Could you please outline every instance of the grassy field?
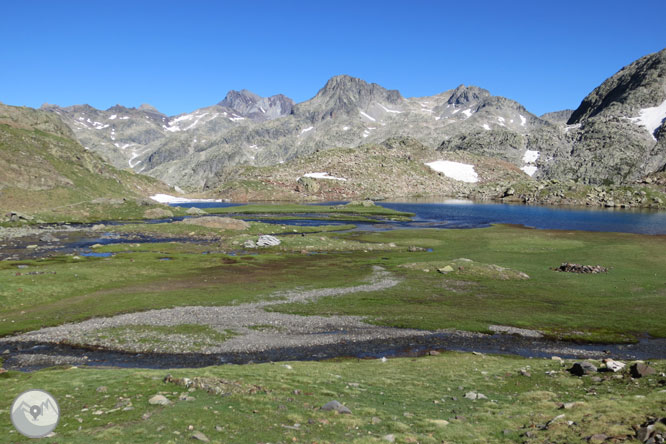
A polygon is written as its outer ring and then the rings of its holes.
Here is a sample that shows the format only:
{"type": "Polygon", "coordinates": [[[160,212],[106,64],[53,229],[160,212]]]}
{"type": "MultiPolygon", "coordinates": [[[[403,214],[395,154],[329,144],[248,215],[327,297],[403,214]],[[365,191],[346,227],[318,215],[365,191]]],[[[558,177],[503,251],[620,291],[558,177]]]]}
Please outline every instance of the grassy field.
{"type": "MultiPolygon", "coordinates": [[[[8,372],[0,375],[0,389],[3,393],[0,420],[0,441],[16,443],[31,441],[18,435],[10,423],[8,411],[12,399],[26,389],[39,388],[49,391],[58,401],[61,413],[55,436],[48,439],[48,443],[170,443],[193,442],[192,435],[199,431],[214,443],[306,442],[329,443],[379,443],[393,440],[398,443],[533,443],[554,442],[567,443],[600,442],[598,434],[624,442],[635,442],[636,431],[632,427],[639,426],[649,418],[664,416],[666,405],[663,377],[657,375],[634,380],[626,374],[601,373],[597,376],[574,377],[565,370],[570,364],[548,359],[527,359],[454,353],[436,356],[380,360],[230,365],[197,369],[161,370],[58,368],[30,373],[8,372]],[[340,414],[319,408],[331,400],[339,401],[351,410],[351,414],[340,414]],[[190,378],[201,388],[188,390],[184,385],[162,381],[169,372],[175,378],[190,378]],[[148,399],[161,393],[170,401],[169,405],[150,405],[148,399]],[[479,399],[471,399],[470,391],[484,396],[479,399]]],[[[666,361],[650,363],[659,372],[666,371],[666,361]]]]}
{"type": "MultiPolygon", "coordinates": [[[[370,275],[372,265],[381,265],[403,281],[397,286],[380,292],[322,298],[312,303],[282,305],[273,309],[305,315],[355,314],[368,316],[375,324],[426,329],[453,328],[486,332],[491,324],[540,329],[551,336],[588,341],[631,341],[644,334],[666,338],[663,265],[666,261],[666,238],[662,236],[536,230],[507,226],[468,230],[397,230],[389,232],[326,232],[308,233],[311,228],[280,237],[283,244],[248,255],[232,256],[224,253],[242,248],[242,242],[268,230],[283,230],[279,225],[256,224],[246,233],[218,233],[219,241],[194,243],[116,244],[95,250],[114,254],[107,258],[65,256],[41,260],[0,262],[0,335],[99,316],[157,308],[190,305],[222,305],[263,299],[277,290],[349,286],[370,275]],[[609,272],[594,275],[562,273],[551,270],[564,262],[609,266],[609,272]],[[432,252],[408,252],[409,247],[432,248],[432,252]],[[436,271],[450,266],[451,271],[445,274],[436,271]]],[[[157,230],[182,230],[181,226],[163,224],[134,227],[157,230]]],[[[201,227],[186,227],[192,232],[201,227]]]]}

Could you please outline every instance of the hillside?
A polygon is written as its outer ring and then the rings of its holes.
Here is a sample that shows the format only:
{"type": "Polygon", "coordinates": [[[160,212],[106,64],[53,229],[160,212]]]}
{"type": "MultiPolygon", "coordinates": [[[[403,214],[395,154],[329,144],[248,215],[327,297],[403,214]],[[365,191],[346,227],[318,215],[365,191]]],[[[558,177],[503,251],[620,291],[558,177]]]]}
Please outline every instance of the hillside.
{"type": "Polygon", "coordinates": [[[74,139],[71,130],[54,114],[28,108],[0,105],[0,220],[9,211],[31,213],[37,211],[41,212],[92,201],[99,198],[139,198],[168,188],[163,184],[152,178],[117,169],[109,165],[97,155],[85,149],[74,139]]]}
{"type": "Polygon", "coordinates": [[[366,144],[356,148],[338,148],[322,151],[275,166],[265,167],[253,167],[249,166],[230,168],[224,172],[224,176],[230,179],[210,187],[222,196],[236,200],[326,200],[382,199],[389,197],[431,195],[467,196],[474,187],[480,184],[518,181],[528,177],[515,166],[502,160],[465,153],[438,153],[414,139],[393,138],[380,143],[366,144]],[[437,172],[438,164],[434,164],[434,169],[425,164],[436,161],[448,161],[446,172],[437,172]],[[476,177],[460,177],[464,180],[456,180],[456,173],[464,173],[471,170],[476,177]]]}

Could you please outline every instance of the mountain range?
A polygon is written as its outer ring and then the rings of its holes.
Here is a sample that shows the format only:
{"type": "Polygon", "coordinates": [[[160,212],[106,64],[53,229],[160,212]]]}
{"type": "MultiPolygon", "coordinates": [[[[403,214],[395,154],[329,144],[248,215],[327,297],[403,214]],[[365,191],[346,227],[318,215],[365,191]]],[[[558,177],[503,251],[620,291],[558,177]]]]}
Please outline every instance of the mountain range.
{"type": "Polygon", "coordinates": [[[231,178],[239,165],[262,167],[287,163],[311,154],[337,147],[357,147],[399,137],[412,139],[441,154],[462,153],[498,159],[522,169],[526,179],[570,179],[593,184],[618,184],[635,182],[654,172],[663,170],[666,162],[666,49],[641,58],[609,78],[587,96],[576,110],[566,110],[536,116],[511,99],[497,96],[482,88],[462,85],[430,97],[405,98],[398,91],[346,75],[334,76],[309,100],[296,104],[284,95],[261,97],[247,90],[231,91],[218,104],[176,116],[167,116],[148,105],[128,108],[118,105],[103,111],[84,105],[65,107],[44,104],[43,110],[59,115],[83,146],[100,155],[118,168],[127,168],[193,191],[206,190],[231,178]]]}

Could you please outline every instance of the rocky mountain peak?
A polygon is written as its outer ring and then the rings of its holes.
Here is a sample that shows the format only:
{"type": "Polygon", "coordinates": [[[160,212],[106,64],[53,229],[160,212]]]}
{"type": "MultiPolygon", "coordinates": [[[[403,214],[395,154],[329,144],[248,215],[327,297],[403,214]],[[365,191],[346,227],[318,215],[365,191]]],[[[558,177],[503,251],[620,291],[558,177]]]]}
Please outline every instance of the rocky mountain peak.
{"type": "Polygon", "coordinates": [[[270,120],[286,115],[290,114],[294,104],[293,100],[281,94],[274,95],[269,97],[262,97],[246,89],[242,89],[241,91],[231,90],[219,104],[217,105],[231,109],[243,117],[247,117],[257,121],[270,120]]]}
{"type": "Polygon", "coordinates": [[[568,122],[570,125],[579,123],[612,108],[612,113],[621,115],[634,113],[640,109],[658,106],[666,100],[666,48],[658,52],[647,55],[626,66],[605,81],[584,98],[580,105],[574,112],[568,122]]]}
{"type": "Polygon", "coordinates": [[[373,102],[388,104],[397,104],[404,100],[398,90],[388,90],[375,83],[369,83],[361,79],[346,75],[340,75],[330,78],[321,90],[310,100],[299,104],[294,107],[294,114],[310,121],[315,122],[343,115],[356,115],[360,110],[365,109],[373,102]]]}
{"type": "Polygon", "coordinates": [[[455,89],[453,91],[450,97],[447,102],[449,104],[461,105],[465,105],[474,102],[478,102],[485,98],[490,97],[490,92],[484,89],[474,86],[466,86],[462,84],[455,89]]]}

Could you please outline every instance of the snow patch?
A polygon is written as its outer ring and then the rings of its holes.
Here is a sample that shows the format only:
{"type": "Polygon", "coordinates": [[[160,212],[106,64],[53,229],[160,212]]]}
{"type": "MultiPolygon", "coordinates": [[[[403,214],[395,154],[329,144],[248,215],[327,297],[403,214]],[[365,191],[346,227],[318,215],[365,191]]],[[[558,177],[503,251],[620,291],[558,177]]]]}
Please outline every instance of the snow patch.
{"type": "Polygon", "coordinates": [[[521,126],[525,126],[527,121],[527,120],[523,115],[519,115],[521,122],[521,126]]]}
{"type": "Polygon", "coordinates": [[[350,128],[349,126],[345,126],[341,129],[344,131],[348,131],[350,128]]]}
{"type": "Polygon", "coordinates": [[[393,110],[389,109],[381,104],[377,104],[386,112],[391,113],[395,113],[400,114],[401,112],[402,111],[393,110]]]}
{"type": "Polygon", "coordinates": [[[471,165],[457,162],[442,160],[426,163],[424,164],[437,172],[443,173],[446,176],[455,180],[461,181],[469,183],[474,183],[478,182],[478,176],[474,169],[474,165],[471,165]]]}
{"type": "Polygon", "coordinates": [[[461,110],[458,109],[456,109],[452,112],[452,116],[453,115],[459,112],[461,110]]]}
{"type": "Polygon", "coordinates": [[[567,124],[564,130],[566,134],[567,133],[571,130],[576,130],[581,127],[581,124],[579,122],[578,124],[568,125],[567,124]]]}
{"type": "Polygon", "coordinates": [[[362,111],[360,111],[360,114],[364,117],[365,117],[374,122],[377,120],[374,118],[362,111]]]}
{"type": "Polygon", "coordinates": [[[525,164],[520,169],[530,176],[534,175],[538,168],[535,164],[540,154],[540,151],[531,150],[527,150],[524,154],[522,159],[525,164]]]}
{"type": "Polygon", "coordinates": [[[302,130],[301,129],[301,134],[305,133],[312,130],[313,128],[313,126],[311,126],[306,128],[302,130]]]}
{"type": "Polygon", "coordinates": [[[463,113],[464,114],[466,115],[466,119],[467,118],[471,117],[472,113],[473,113],[471,109],[466,109],[468,110],[464,110],[463,113]]]}
{"type": "Polygon", "coordinates": [[[184,203],[205,202],[222,202],[222,199],[193,199],[178,197],[166,194],[157,194],[150,196],[150,198],[160,203],[184,203]]]}
{"type": "Polygon", "coordinates": [[[303,175],[303,177],[307,177],[319,179],[329,179],[334,180],[345,181],[348,179],[332,176],[331,176],[326,172],[316,172],[314,173],[308,173],[303,175]]]}
{"type": "Polygon", "coordinates": [[[538,158],[540,153],[539,151],[531,150],[527,150],[524,154],[522,159],[524,163],[535,163],[538,158]]]}
{"type": "Polygon", "coordinates": [[[112,114],[109,118],[109,120],[114,120],[118,117],[117,116],[115,113],[113,116],[112,114]]]}
{"type": "Polygon", "coordinates": [[[666,119],[666,100],[656,107],[645,108],[641,109],[638,116],[630,119],[633,122],[646,128],[654,140],[656,140],[654,133],[661,125],[664,119],[666,119]]]}
{"type": "Polygon", "coordinates": [[[488,131],[492,129],[491,128],[488,124],[483,124],[483,128],[488,131]]]}
{"type": "Polygon", "coordinates": [[[119,118],[121,119],[119,120],[128,120],[129,118],[129,116],[124,116],[119,118]]]}
{"type": "Polygon", "coordinates": [[[530,176],[533,176],[537,170],[537,167],[534,165],[524,165],[526,166],[522,166],[520,169],[530,176]]]}

